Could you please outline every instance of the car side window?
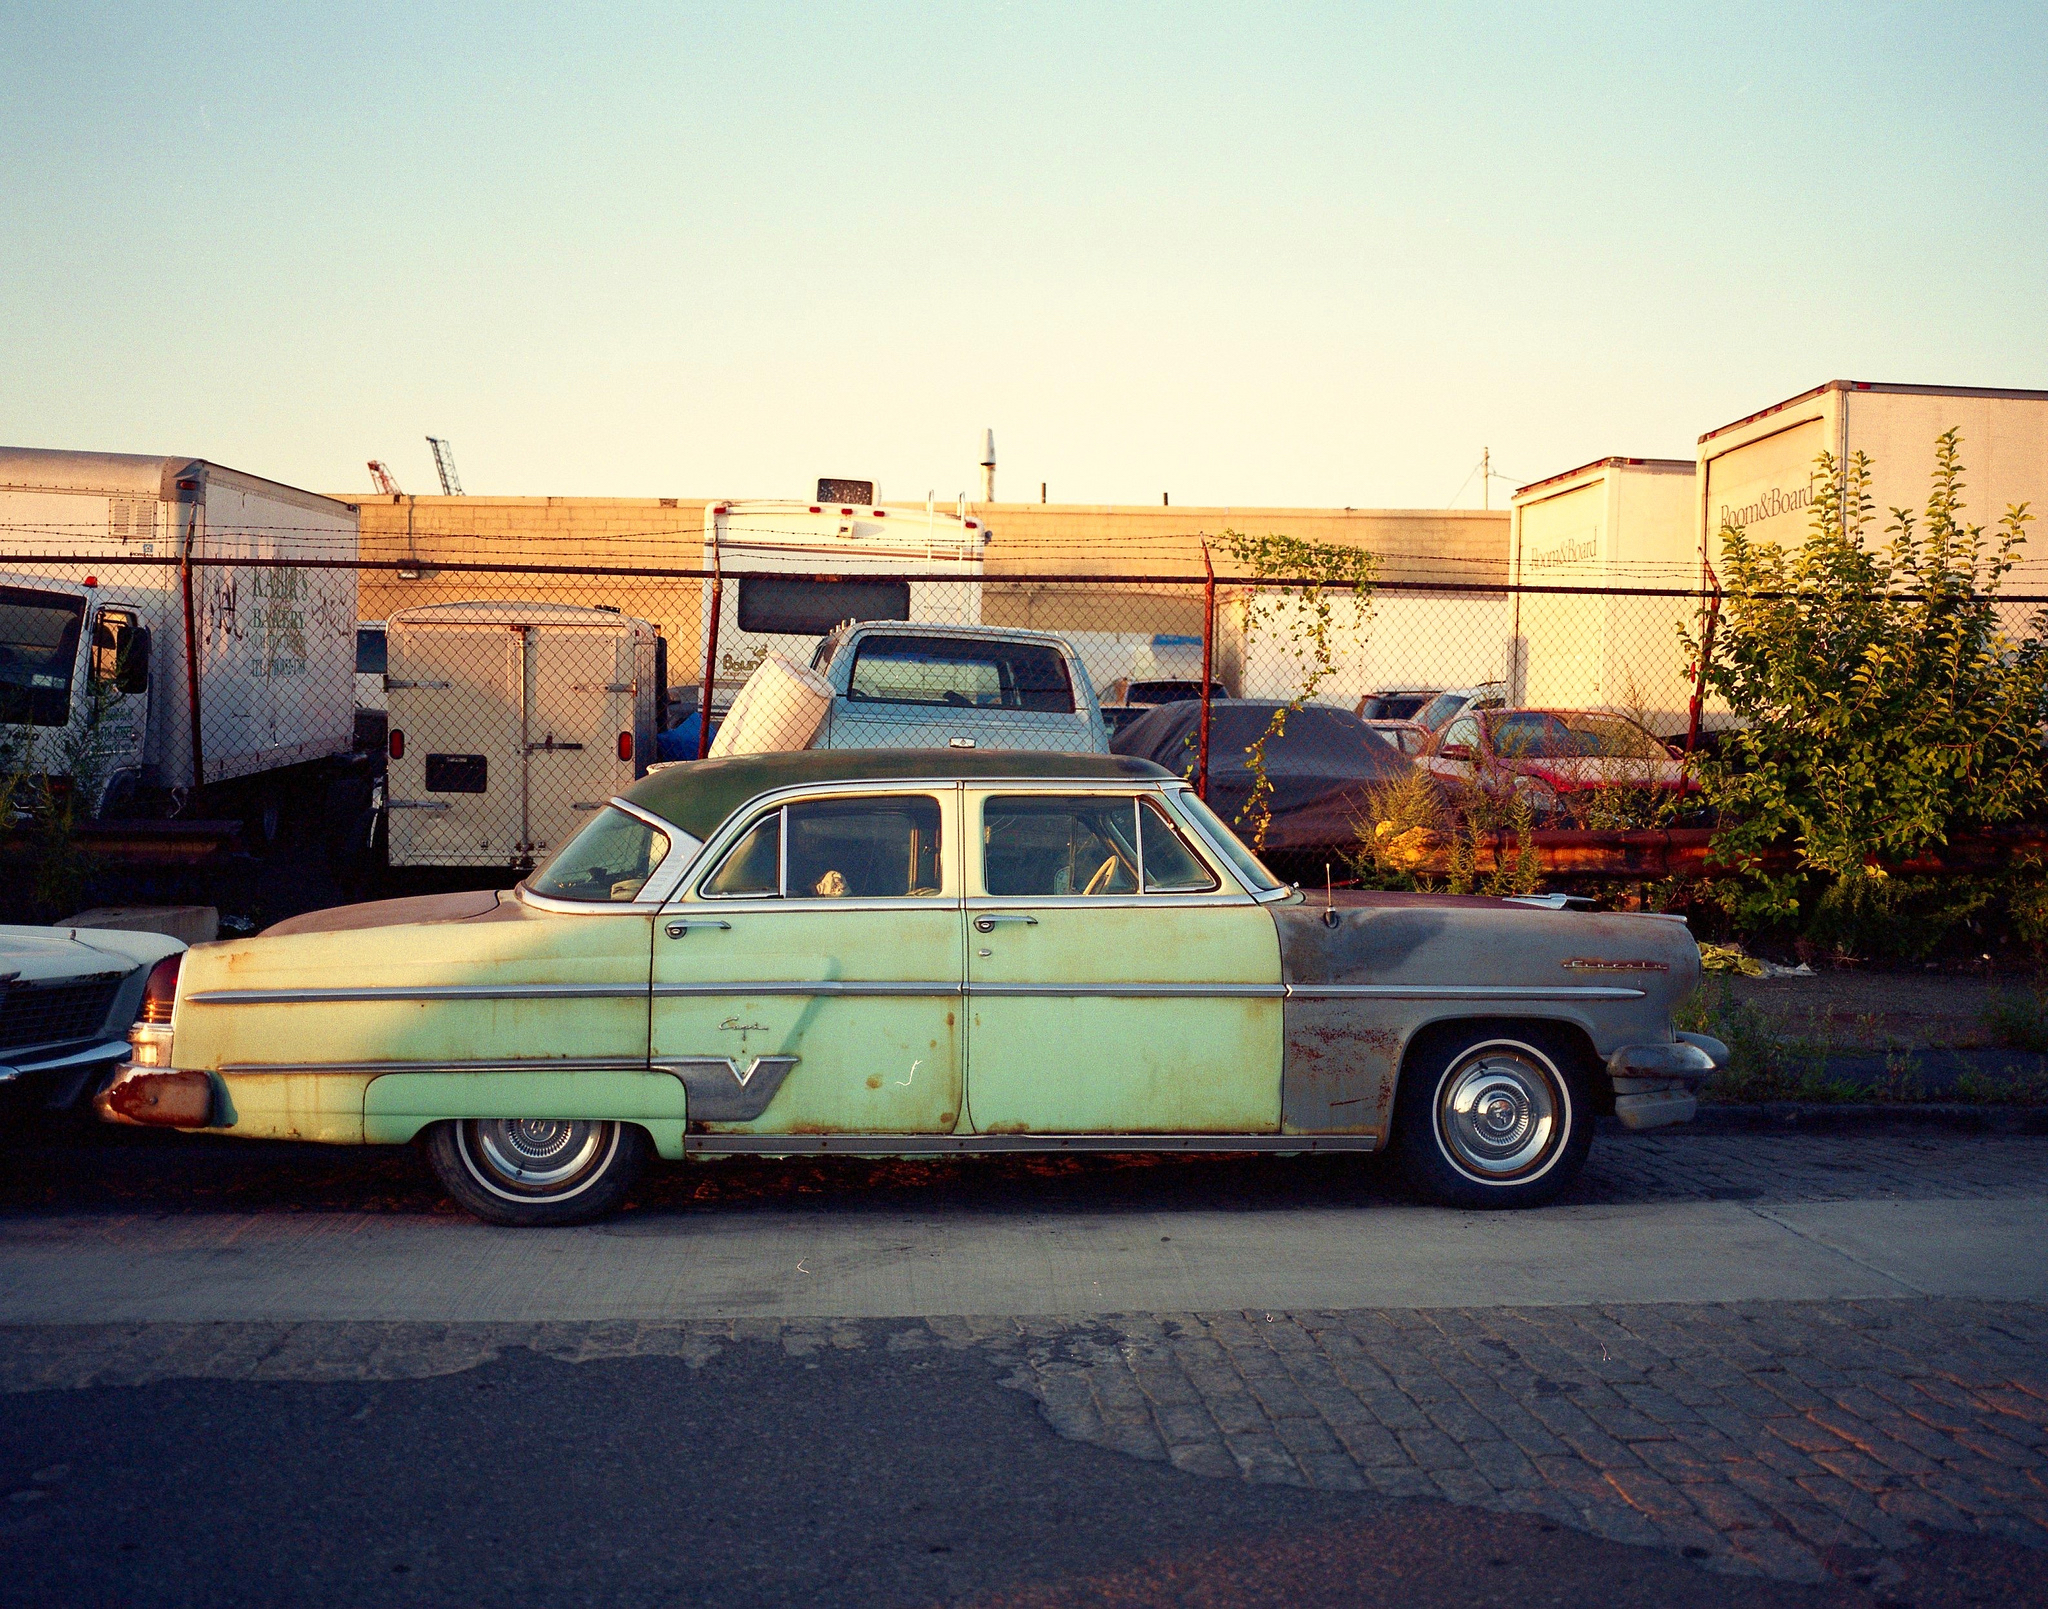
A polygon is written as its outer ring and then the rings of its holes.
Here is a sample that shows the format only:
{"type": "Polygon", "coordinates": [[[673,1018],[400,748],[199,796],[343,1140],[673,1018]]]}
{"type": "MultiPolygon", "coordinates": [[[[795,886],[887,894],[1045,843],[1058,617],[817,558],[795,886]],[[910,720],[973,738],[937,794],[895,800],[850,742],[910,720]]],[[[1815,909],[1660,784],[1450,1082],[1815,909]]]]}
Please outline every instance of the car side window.
{"type": "Polygon", "coordinates": [[[1461,744],[1477,753],[1480,746],[1478,723],[1474,717],[1466,716],[1454,722],[1446,733],[1441,747],[1446,748],[1461,744]]]}
{"type": "Polygon", "coordinates": [[[1004,897],[1046,897],[1132,895],[1140,890],[1136,811],[1132,797],[996,796],[986,800],[983,807],[983,884],[989,894],[1004,897]]]}
{"type": "Polygon", "coordinates": [[[938,802],[926,796],[915,795],[795,802],[763,816],[749,828],[699,890],[703,898],[836,898],[879,899],[939,896],[942,890],[941,825],[938,802]]]}
{"type": "Polygon", "coordinates": [[[742,836],[699,890],[705,898],[778,897],[781,891],[780,853],[782,813],[779,809],[761,818],[742,836]]]}
{"type": "Polygon", "coordinates": [[[1219,885],[1217,877],[1202,862],[1154,803],[1146,799],[1139,804],[1141,865],[1146,893],[1185,893],[1214,891],[1219,885]]]}

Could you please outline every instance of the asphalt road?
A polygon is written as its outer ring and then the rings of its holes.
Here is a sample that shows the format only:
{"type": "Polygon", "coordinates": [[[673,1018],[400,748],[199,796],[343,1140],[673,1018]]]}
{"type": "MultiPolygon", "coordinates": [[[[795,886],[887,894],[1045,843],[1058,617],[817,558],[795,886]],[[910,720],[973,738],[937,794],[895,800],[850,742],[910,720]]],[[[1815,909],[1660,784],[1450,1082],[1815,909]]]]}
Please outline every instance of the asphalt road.
{"type": "Polygon", "coordinates": [[[900,1604],[2034,1603],[2048,1503],[2040,1238],[2048,1205],[2048,1140],[1950,1137],[1603,1139],[1584,1184],[1559,1208],[1516,1216],[1443,1213],[1410,1204],[1380,1170],[1341,1159],[743,1164],[656,1172],[611,1225],[534,1235],[483,1228],[446,1209],[412,1157],[97,1133],[9,1153],[0,1214],[0,1604],[900,1604]],[[1912,1393],[1966,1404],[1938,1425],[1883,1413],[1912,1393]],[[1895,1436],[1938,1449],[1919,1475],[1895,1436]],[[1847,1424],[1818,1387],[1866,1415],[1847,1424]]]}

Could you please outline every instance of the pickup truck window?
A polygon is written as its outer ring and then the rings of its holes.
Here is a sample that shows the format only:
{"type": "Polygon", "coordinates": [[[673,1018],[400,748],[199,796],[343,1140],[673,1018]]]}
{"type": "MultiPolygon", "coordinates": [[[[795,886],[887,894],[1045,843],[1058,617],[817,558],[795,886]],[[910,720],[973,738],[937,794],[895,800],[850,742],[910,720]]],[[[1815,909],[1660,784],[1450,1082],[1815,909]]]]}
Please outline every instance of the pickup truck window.
{"type": "Polygon", "coordinates": [[[535,893],[568,900],[607,902],[631,901],[668,852],[671,840],[648,823],[613,806],[606,806],[584,827],[533,877],[529,885],[535,893]]]}
{"type": "Polygon", "coordinates": [[[71,688],[84,610],[84,600],[24,588],[0,587],[0,723],[66,727],[70,721],[71,688]]]}
{"type": "Polygon", "coordinates": [[[854,702],[879,702],[1072,714],[1077,709],[1064,657],[1057,649],[1045,644],[887,633],[864,638],[858,643],[847,696],[854,702]]]}

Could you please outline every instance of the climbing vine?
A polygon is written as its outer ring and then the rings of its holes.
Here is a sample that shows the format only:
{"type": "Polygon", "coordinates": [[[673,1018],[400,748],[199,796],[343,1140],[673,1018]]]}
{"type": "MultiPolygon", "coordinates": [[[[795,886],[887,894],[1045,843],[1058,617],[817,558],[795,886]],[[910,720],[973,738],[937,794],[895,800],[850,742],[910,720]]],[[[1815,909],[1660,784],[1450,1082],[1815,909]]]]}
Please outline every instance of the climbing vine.
{"type": "Polygon", "coordinates": [[[1253,847],[1262,852],[1270,826],[1273,788],[1266,764],[1268,744],[1284,736],[1288,716],[1308,703],[1336,671],[1335,633],[1342,627],[1355,628],[1361,635],[1371,616],[1371,589],[1377,573],[1377,556],[1363,549],[1275,534],[1254,537],[1226,529],[1216,543],[1253,581],[1245,602],[1244,639],[1247,648],[1267,628],[1300,665],[1296,694],[1275,710],[1267,728],[1246,752],[1254,785],[1237,821],[1249,830],[1253,847]]]}

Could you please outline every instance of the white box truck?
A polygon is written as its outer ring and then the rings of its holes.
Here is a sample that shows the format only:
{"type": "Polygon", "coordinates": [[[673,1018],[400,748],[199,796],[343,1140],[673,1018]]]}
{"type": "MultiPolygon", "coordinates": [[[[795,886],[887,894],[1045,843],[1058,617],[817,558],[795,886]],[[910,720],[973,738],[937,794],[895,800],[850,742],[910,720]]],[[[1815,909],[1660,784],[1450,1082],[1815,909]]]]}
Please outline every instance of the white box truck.
{"type": "MultiPolygon", "coordinates": [[[[1701,436],[1697,456],[1696,550],[1719,569],[1722,529],[1731,524],[1789,547],[1800,546],[1808,534],[1818,480],[1814,461],[1824,449],[1841,461],[1860,451],[1872,460],[1877,543],[1894,507],[1923,511],[1929,494],[1937,438],[1952,427],[1959,431],[1967,522],[1992,528],[2009,504],[2030,502],[2038,518],[2048,524],[2048,391],[1888,384],[1836,380],[1701,436]]],[[[2015,573],[2016,590],[2037,591],[2047,537],[2040,523],[2032,527],[2034,560],[2015,573]]]]}
{"type": "Polygon", "coordinates": [[[394,867],[524,867],[546,858],[611,798],[644,774],[655,753],[658,637],[652,624],[606,610],[543,602],[480,601],[426,606],[393,613],[386,624],[388,863],[394,867]]]}
{"type": "MultiPolygon", "coordinates": [[[[1513,498],[1515,577],[1524,587],[1695,589],[1699,579],[1694,535],[1695,465],[1689,460],[1610,457],[1521,487],[1513,498]]],[[[1697,629],[1700,606],[1694,597],[1646,597],[1611,594],[1523,592],[1514,595],[1508,675],[1508,704],[1563,709],[1609,708],[1631,714],[1667,740],[1687,732],[1692,683],[1679,628],[1697,629]]]]}
{"type": "Polygon", "coordinates": [[[358,531],[356,506],[194,459],[0,447],[0,728],[10,749],[10,769],[23,768],[89,791],[88,814],[246,817],[267,838],[293,800],[319,802],[324,786],[362,769],[351,764],[358,531]]]}

